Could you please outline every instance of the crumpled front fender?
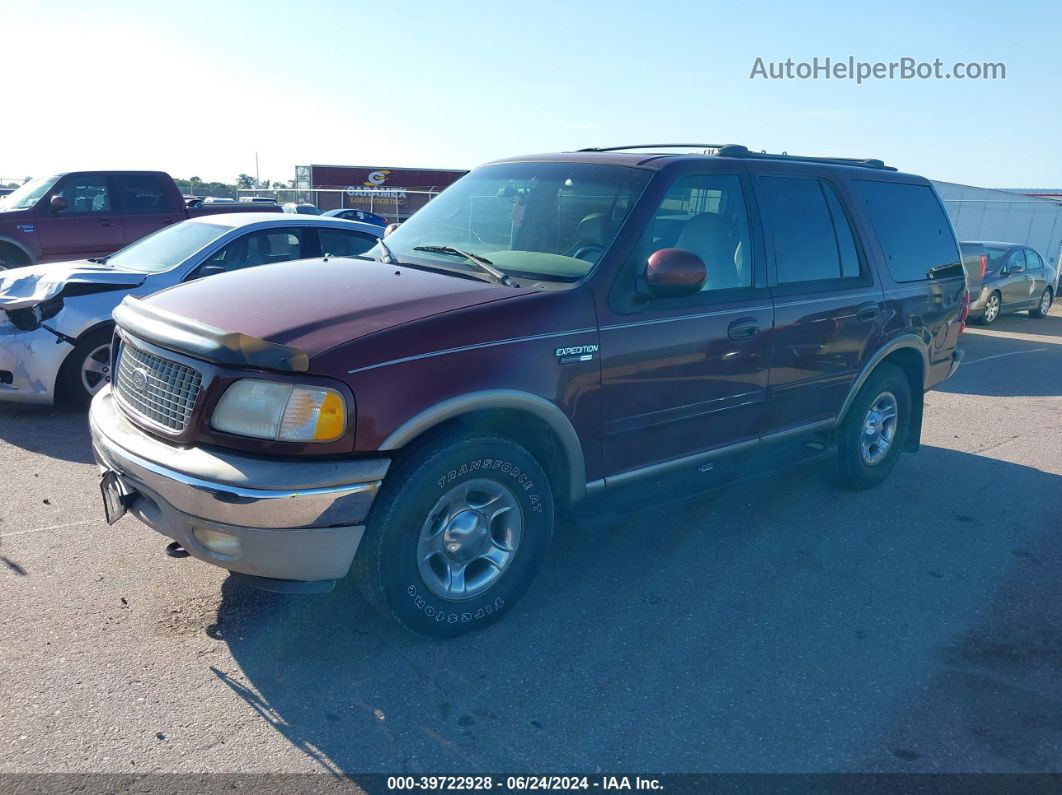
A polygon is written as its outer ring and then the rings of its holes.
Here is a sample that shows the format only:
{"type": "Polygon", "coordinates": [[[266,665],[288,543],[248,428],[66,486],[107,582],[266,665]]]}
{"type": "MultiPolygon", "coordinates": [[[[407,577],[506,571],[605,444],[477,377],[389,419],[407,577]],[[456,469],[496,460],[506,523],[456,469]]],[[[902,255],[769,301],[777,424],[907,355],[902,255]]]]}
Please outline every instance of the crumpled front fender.
{"type": "Polygon", "coordinates": [[[62,363],[73,347],[43,327],[30,331],[19,331],[9,324],[2,324],[0,328],[0,400],[48,405],[54,403],[57,378],[62,363]]]}

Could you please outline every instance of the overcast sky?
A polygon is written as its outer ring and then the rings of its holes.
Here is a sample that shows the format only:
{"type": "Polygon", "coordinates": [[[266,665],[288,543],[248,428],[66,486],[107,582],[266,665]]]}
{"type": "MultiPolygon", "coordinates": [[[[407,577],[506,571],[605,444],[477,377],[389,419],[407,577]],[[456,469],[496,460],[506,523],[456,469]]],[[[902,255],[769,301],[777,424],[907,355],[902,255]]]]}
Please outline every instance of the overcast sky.
{"type": "Polygon", "coordinates": [[[254,173],[257,150],[263,179],[291,179],[296,163],[467,168],[504,155],[605,145],[665,142],[735,142],[770,151],[873,157],[932,178],[993,187],[1062,187],[1062,82],[1059,78],[1062,3],[1027,0],[999,2],[709,2],[621,1],[362,2],[358,0],[183,0],[174,3],[64,0],[0,3],[0,86],[0,179],[88,168],[147,168],[228,181],[241,172],[254,173]],[[817,58],[893,61],[907,55],[921,61],[1005,62],[1006,80],[769,81],[749,78],[757,57],[769,62],[817,58]]]}

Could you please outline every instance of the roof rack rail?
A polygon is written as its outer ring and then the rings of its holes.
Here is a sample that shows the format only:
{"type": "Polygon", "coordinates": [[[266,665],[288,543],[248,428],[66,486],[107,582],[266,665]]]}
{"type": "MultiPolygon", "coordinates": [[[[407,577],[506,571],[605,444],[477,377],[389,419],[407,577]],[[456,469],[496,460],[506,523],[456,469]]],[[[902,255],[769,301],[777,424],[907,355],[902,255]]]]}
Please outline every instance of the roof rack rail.
{"type": "Polygon", "coordinates": [[[669,149],[673,148],[715,150],[711,153],[721,157],[750,158],[773,160],[782,160],[855,166],[882,170],[897,171],[895,167],[887,166],[881,159],[867,158],[854,158],[822,157],[791,155],[785,152],[778,154],[764,152],[752,152],[745,145],[733,144],[675,143],[677,144],[657,144],[582,148],[576,152],[606,152],[648,149],[669,149]]]}
{"type": "Polygon", "coordinates": [[[717,155],[723,157],[751,158],[771,160],[781,160],[855,166],[883,170],[896,171],[896,167],[888,166],[881,160],[873,158],[856,158],[822,157],[791,155],[785,152],[778,154],[764,152],[753,152],[743,145],[729,144],[718,148],[717,155]]]}
{"type": "Polygon", "coordinates": [[[688,143],[674,143],[672,144],[657,144],[604,147],[590,147],[577,150],[579,152],[603,152],[645,149],[688,148],[711,149],[721,149],[728,145],[720,144],[688,143]]]}

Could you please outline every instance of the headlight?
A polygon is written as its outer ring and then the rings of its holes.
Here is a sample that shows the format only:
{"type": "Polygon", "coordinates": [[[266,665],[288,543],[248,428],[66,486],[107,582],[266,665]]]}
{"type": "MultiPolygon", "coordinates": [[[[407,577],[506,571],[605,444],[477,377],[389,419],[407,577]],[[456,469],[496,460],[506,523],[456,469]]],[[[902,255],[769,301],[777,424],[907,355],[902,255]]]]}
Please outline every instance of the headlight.
{"type": "Polygon", "coordinates": [[[334,441],[343,435],[346,423],[344,398],[335,390],[322,387],[294,385],[261,380],[243,379],[232,384],[223,395],[213,413],[211,424],[217,430],[237,435],[263,439],[298,442],[321,442],[334,441]]]}

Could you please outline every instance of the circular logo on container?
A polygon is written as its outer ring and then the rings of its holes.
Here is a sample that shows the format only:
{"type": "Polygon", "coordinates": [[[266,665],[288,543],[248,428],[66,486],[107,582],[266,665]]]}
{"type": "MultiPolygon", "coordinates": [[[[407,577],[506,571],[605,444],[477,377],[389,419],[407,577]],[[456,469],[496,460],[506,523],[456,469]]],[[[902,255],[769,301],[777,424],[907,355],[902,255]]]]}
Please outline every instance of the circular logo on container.
{"type": "Polygon", "coordinates": [[[369,187],[382,185],[385,182],[390,171],[385,169],[370,172],[367,176],[367,182],[364,184],[369,187]]]}
{"type": "Polygon", "coordinates": [[[148,383],[148,373],[146,369],[142,368],[137,368],[133,370],[131,377],[131,383],[134,390],[141,393],[146,390],[148,383]]]}

